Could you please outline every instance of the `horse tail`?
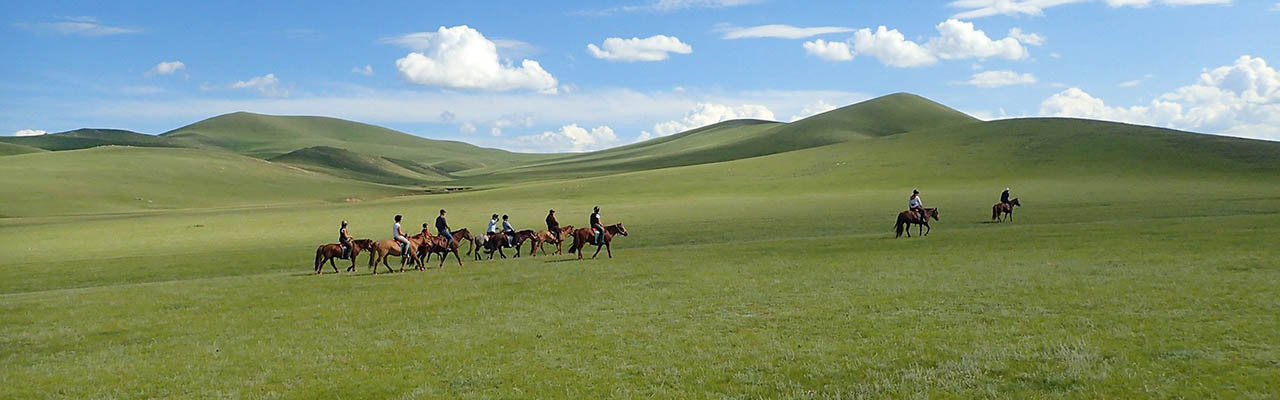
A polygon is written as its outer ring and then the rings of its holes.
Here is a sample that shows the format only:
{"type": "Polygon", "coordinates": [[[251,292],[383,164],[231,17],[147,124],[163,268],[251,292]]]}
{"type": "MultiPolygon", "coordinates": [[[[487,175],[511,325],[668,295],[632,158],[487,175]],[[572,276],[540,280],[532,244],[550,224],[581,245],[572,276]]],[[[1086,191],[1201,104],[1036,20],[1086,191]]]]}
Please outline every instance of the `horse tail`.
{"type": "Polygon", "coordinates": [[[901,237],[904,232],[904,222],[905,218],[900,214],[896,222],[895,227],[896,237],[901,237]]]}
{"type": "Polygon", "coordinates": [[[314,262],[316,271],[317,270],[319,272],[321,263],[323,250],[324,250],[324,246],[322,244],[321,246],[317,248],[315,258],[315,262],[314,262]]]}
{"type": "Polygon", "coordinates": [[[993,220],[997,219],[999,215],[1002,210],[1001,210],[999,205],[995,205],[994,207],[993,205],[993,213],[992,220],[993,220]]]}
{"type": "Polygon", "coordinates": [[[569,252],[570,254],[574,254],[576,250],[578,247],[578,234],[577,236],[576,234],[572,236],[573,241],[572,241],[569,252]]]}

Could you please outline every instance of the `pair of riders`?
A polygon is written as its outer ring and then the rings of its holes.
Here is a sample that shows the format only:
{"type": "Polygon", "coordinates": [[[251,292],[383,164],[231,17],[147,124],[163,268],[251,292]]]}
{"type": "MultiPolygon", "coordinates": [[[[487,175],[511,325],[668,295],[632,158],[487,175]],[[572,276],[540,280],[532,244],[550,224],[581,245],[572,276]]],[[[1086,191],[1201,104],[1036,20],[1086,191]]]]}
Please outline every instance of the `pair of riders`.
{"type": "Polygon", "coordinates": [[[500,233],[504,235],[506,240],[504,247],[513,247],[516,236],[516,232],[513,227],[509,222],[509,215],[501,215],[501,232],[499,232],[499,218],[498,214],[493,214],[486,230],[487,239],[490,240],[496,235],[500,233]]]}
{"type": "MultiPolygon", "coordinates": [[[[401,226],[402,216],[397,214],[394,218],[393,233],[393,238],[400,244],[402,254],[408,254],[407,250],[410,245],[410,242],[402,230],[401,226]]],[[[439,233],[439,236],[444,237],[449,242],[453,242],[454,239],[448,226],[446,218],[446,210],[441,209],[438,216],[435,221],[435,226],[439,233]]],[[[425,222],[422,229],[422,233],[425,238],[430,236],[428,226],[425,222]]],[[[344,220],[343,234],[345,237],[345,228],[346,224],[344,220]]]]}
{"type": "MultiPolygon", "coordinates": [[[[923,204],[917,189],[913,189],[913,192],[908,201],[909,210],[913,211],[918,215],[921,220],[927,220],[927,216],[925,212],[923,204]]],[[[1001,195],[1000,202],[1007,205],[1010,204],[1010,188],[1005,188],[1001,195]]]]}

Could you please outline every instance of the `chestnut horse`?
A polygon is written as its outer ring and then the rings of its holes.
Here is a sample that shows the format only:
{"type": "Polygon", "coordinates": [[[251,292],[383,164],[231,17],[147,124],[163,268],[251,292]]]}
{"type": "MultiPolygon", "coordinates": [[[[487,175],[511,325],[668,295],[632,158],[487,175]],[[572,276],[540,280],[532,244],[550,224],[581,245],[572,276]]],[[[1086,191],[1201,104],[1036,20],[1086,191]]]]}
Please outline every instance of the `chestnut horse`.
{"type": "Polygon", "coordinates": [[[625,237],[629,235],[622,223],[617,224],[606,226],[603,235],[603,243],[592,243],[595,235],[590,228],[583,228],[574,230],[572,236],[573,240],[569,251],[571,254],[576,252],[579,260],[583,259],[582,249],[589,243],[597,246],[597,249],[592,258],[594,259],[598,254],[602,247],[607,250],[609,258],[612,258],[611,251],[611,240],[613,236],[620,234],[625,237]]]}
{"type": "Polygon", "coordinates": [[[400,242],[392,239],[374,242],[371,248],[370,267],[373,267],[373,274],[377,274],[377,262],[385,266],[389,271],[394,272],[394,270],[387,264],[386,259],[390,256],[394,256],[401,257],[401,272],[403,272],[406,263],[412,262],[417,269],[424,270],[425,268],[418,261],[416,255],[416,251],[422,239],[422,235],[420,234],[408,238],[410,243],[407,247],[408,255],[402,254],[400,242]]]}
{"type": "Polygon", "coordinates": [[[452,252],[461,267],[463,265],[458,252],[460,240],[470,240],[471,236],[468,230],[464,228],[460,230],[451,232],[455,240],[449,241],[443,236],[433,236],[421,243],[420,249],[423,259],[419,261],[425,266],[425,261],[429,258],[431,254],[439,254],[441,261],[439,267],[442,268],[447,258],[448,253],[452,252]]]}
{"type": "Polygon", "coordinates": [[[1008,204],[1002,203],[996,203],[992,208],[993,214],[992,219],[1000,222],[1004,222],[1004,214],[1007,214],[1008,220],[1012,222],[1013,216],[1013,207],[1016,206],[1021,207],[1018,198],[1013,198],[1008,204]]]}
{"type": "Polygon", "coordinates": [[[520,257],[522,247],[525,242],[534,239],[536,235],[534,231],[530,230],[524,230],[513,233],[515,235],[509,235],[505,233],[494,234],[485,245],[485,250],[489,257],[489,259],[493,259],[493,253],[496,252],[503,258],[507,258],[502,250],[508,243],[508,236],[512,236],[510,242],[515,249],[515,253],[514,257],[520,257]]]}
{"type": "Polygon", "coordinates": [[[334,264],[333,259],[347,259],[351,260],[351,265],[346,271],[355,271],[356,265],[355,261],[361,251],[371,248],[372,240],[368,239],[351,240],[351,245],[350,253],[347,257],[343,257],[341,245],[337,243],[324,244],[318,247],[316,251],[315,264],[315,272],[322,275],[322,266],[326,261],[333,267],[336,274],[340,272],[334,264]]]}
{"type": "Polygon", "coordinates": [[[557,236],[548,230],[538,232],[533,239],[531,247],[531,256],[536,256],[536,251],[541,251],[543,255],[547,255],[542,246],[546,243],[551,243],[556,245],[556,250],[551,254],[556,255],[563,253],[563,243],[564,239],[570,236],[575,228],[571,224],[560,228],[560,239],[557,239],[557,236]]]}
{"type": "Polygon", "coordinates": [[[910,210],[904,211],[899,214],[895,225],[896,237],[901,237],[904,232],[904,225],[907,236],[911,237],[909,230],[911,224],[915,224],[919,225],[918,231],[924,232],[921,234],[926,237],[931,229],[927,219],[931,218],[938,222],[938,208],[924,208],[926,217],[922,220],[917,212],[910,210]]]}
{"type": "MultiPolygon", "coordinates": [[[[450,231],[459,249],[462,242],[470,243],[468,255],[475,245],[473,236],[466,227],[455,231],[450,231]]],[[[419,248],[419,257],[424,264],[429,260],[433,252],[429,251],[431,243],[425,241],[419,248]]],[[[435,238],[441,238],[441,236],[433,236],[433,242],[435,238]]]]}

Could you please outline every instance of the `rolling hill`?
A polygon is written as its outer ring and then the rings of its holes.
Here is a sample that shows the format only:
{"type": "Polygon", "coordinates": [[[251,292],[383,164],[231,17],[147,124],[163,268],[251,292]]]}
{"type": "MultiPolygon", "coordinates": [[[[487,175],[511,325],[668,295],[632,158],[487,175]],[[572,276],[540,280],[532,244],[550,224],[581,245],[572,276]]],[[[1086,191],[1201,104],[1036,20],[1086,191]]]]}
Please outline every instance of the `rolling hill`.
{"type": "Polygon", "coordinates": [[[45,150],[38,148],[4,142],[0,142],[0,156],[23,154],[40,152],[44,152],[45,150]]]}
{"type": "Polygon", "coordinates": [[[312,171],[354,180],[399,185],[420,185],[425,183],[447,181],[449,177],[431,167],[407,160],[397,160],[361,154],[349,150],[324,146],[317,146],[298,150],[268,159],[270,162],[288,164],[312,171]]]}
{"type": "Polygon", "coordinates": [[[52,151],[74,150],[109,145],[144,147],[174,147],[175,145],[166,139],[158,136],[144,134],[126,130],[112,129],[98,129],[87,128],[76,130],[35,136],[13,137],[0,137],[0,142],[20,145],[52,151]]]}

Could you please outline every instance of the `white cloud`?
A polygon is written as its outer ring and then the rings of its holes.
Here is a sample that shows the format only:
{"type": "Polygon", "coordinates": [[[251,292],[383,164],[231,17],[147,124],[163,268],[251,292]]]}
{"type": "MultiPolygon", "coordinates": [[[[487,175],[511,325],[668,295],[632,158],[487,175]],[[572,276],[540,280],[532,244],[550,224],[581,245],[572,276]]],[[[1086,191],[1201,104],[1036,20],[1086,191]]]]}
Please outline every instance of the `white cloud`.
{"type": "MultiPolygon", "coordinates": [[[[973,19],[998,15],[1015,16],[1025,15],[1036,16],[1043,15],[1045,9],[1069,4],[1089,2],[1096,0],[957,0],[947,4],[951,7],[963,10],[952,16],[958,19],[973,19]]],[[[1212,5],[1224,5],[1231,4],[1233,0],[1104,0],[1109,7],[1131,7],[1142,8],[1156,3],[1171,6],[1212,5]]]]}
{"type": "Polygon", "coordinates": [[[366,66],[362,67],[355,67],[351,68],[351,72],[366,76],[370,76],[375,75],[371,65],[367,64],[366,66]]]}
{"type": "Polygon", "coordinates": [[[262,95],[270,97],[289,97],[290,91],[282,86],[278,78],[272,72],[265,75],[251,78],[248,80],[234,82],[226,87],[233,89],[257,89],[262,95]]]}
{"type": "Polygon", "coordinates": [[[1062,55],[1056,52],[1052,52],[1048,55],[1052,58],[1059,59],[1063,58],[1062,57],[1062,55]]]}
{"type": "Polygon", "coordinates": [[[613,37],[605,39],[601,47],[591,43],[587,45],[588,52],[595,58],[621,62],[652,61],[666,60],[670,53],[687,54],[692,53],[692,47],[680,41],[677,37],[661,35],[657,35],[642,39],[635,37],[628,39],[613,37]]]}
{"type": "Polygon", "coordinates": [[[474,134],[477,130],[477,126],[473,123],[469,122],[465,122],[459,126],[459,132],[466,134],[474,134]]]}
{"type": "Polygon", "coordinates": [[[826,34],[851,32],[855,30],[847,27],[830,26],[808,27],[799,27],[781,24],[770,24],[750,27],[728,27],[719,29],[723,34],[722,39],[767,38],[799,39],[826,34]]]}
{"type": "Polygon", "coordinates": [[[1148,105],[1125,107],[1111,106],[1081,89],[1073,87],[1050,97],[1041,103],[1040,114],[1051,116],[1068,116],[1109,120],[1244,137],[1280,139],[1280,74],[1268,65],[1264,59],[1245,55],[1238,58],[1233,64],[1204,71],[1196,82],[1159,96],[1148,105]]]}
{"type": "Polygon", "coordinates": [[[828,42],[822,39],[815,39],[817,40],[804,42],[803,46],[807,54],[815,56],[828,61],[845,61],[852,60],[854,56],[850,49],[848,44],[844,42],[828,42]]]}
{"type": "Polygon", "coordinates": [[[532,128],[534,125],[534,120],[532,116],[528,114],[508,114],[490,122],[490,136],[502,136],[504,129],[512,127],[525,128],[532,128]]]}
{"type": "Polygon", "coordinates": [[[603,149],[617,143],[618,139],[613,129],[608,126],[600,126],[588,130],[575,124],[563,125],[558,131],[546,131],[539,134],[516,137],[516,148],[522,151],[545,152],[562,152],[567,151],[578,152],[603,149]]]}
{"type": "Polygon", "coordinates": [[[1034,84],[1038,81],[1031,73],[1024,73],[1020,74],[1012,71],[1004,70],[997,70],[995,71],[985,71],[974,74],[966,84],[978,87],[989,88],[993,88],[1005,86],[1034,84]]]}
{"type": "Polygon", "coordinates": [[[789,120],[789,122],[793,122],[819,114],[836,109],[837,107],[822,100],[817,101],[817,102],[807,105],[797,114],[792,116],[789,120]]]}
{"type": "Polygon", "coordinates": [[[1276,2],[1278,3],[1276,4],[1269,9],[1272,11],[1280,11],[1280,2],[1276,2]]]}
{"type": "MultiPolygon", "coordinates": [[[[953,19],[949,19],[935,26],[941,36],[929,40],[926,47],[938,57],[944,59],[989,58],[1000,58],[1014,60],[1024,59],[1028,57],[1028,51],[1020,44],[1019,39],[1011,37],[995,40],[991,39],[981,30],[977,30],[972,23],[953,19]]],[[[1036,40],[1043,40],[1037,36],[1036,40]]],[[[1016,33],[1022,34],[1019,29],[1016,33]]]]}
{"type": "Polygon", "coordinates": [[[850,41],[853,45],[856,54],[865,54],[874,57],[886,65],[896,67],[918,67],[937,63],[937,58],[928,50],[916,43],[906,39],[904,35],[895,29],[890,31],[885,26],[881,26],[874,32],[866,28],[858,30],[850,41]]]}
{"type": "Polygon", "coordinates": [[[730,105],[707,103],[698,103],[679,120],[668,121],[655,124],[652,132],[645,131],[641,133],[642,137],[666,136],[728,120],[743,119],[775,120],[774,113],[763,105],[745,104],[736,106],[730,105]]]}
{"type": "Polygon", "coordinates": [[[1013,38],[1022,43],[1031,46],[1042,46],[1047,40],[1040,34],[1023,32],[1021,28],[1015,27],[1009,30],[1008,37],[1013,38]]]}
{"type": "Polygon", "coordinates": [[[166,75],[172,74],[180,70],[185,70],[185,64],[180,61],[164,61],[159,63],[145,73],[144,74],[145,76],[166,75]]]}
{"type": "Polygon", "coordinates": [[[470,89],[492,91],[503,91],[527,89],[547,93],[557,93],[557,80],[536,61],[524,59],[518,67],[500,62],[496,45],[477,31],[465,25],[447,28],[442,26],[435,32],[422,35],[421,51],[415,51],[396,61],[396,65],[402,78],[408,82],[419,85],[457,89],[470,89]]]}
{"type": "Polygon", "coordinates": [[[47,134],[47,132],[43,130],[24,129],[13,132],[13,136],[38,136],[47,134]]]}
{"type": "Polygon", "coordinates": [[[1123,88],[1135,87],[1139,86],[1142,82],[1142,80],[1131,80],[1129,81],[1122,82],[1118,84],[1117,83],[1117,87],[1125,87],[1123,88]]]}
{"type": "Polygon", "coordinates": [[[105,25],[100,23],[95,17],[66,17],[63,21],[39,23],[20,23],[14,24],[21,28],[38,32],[44,32],[67,35],[73,35],[93,37],[138,33],[143,31],[140,29],[105,25]]]}

